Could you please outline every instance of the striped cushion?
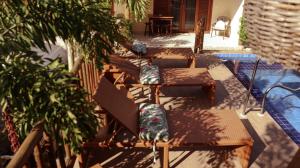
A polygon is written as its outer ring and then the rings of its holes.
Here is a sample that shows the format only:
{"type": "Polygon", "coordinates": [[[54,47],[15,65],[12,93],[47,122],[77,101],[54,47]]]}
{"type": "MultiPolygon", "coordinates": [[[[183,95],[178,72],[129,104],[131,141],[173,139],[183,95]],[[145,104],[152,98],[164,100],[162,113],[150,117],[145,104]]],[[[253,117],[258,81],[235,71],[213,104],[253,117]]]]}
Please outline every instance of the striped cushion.
{"type": "Polygon", "coordinates": [[[140,72],[140,83],[143,84],[159,84],[160,82],[159,67],[155,65],[145,65],[141,67],[140,72]]]}
{"type": "Polygon", "coordinates": [[[140,125],[140,130],[139,135],[140,139],[150,141],[168,141],[169,138],[168,127],[165,110],[157,104],[153,104],[143,103],[141,104],[140,105],[140,115],[139,119],[140,125]]]}
{"type": "Polygon", "coordinates": [[[135,40],[133,43],[132,48],[132,50],[138,53],[140,53],[144,55],[147,54],[147,49],[146,44],[143,43],[139,41],[135,40]]]}

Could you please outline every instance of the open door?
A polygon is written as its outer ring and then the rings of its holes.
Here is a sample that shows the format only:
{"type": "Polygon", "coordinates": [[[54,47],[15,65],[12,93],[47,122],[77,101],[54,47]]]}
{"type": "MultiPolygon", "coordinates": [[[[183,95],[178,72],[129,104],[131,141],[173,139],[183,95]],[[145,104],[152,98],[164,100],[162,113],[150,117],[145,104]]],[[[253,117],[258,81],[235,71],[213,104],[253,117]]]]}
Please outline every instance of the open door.
{"type": "Polygon", "coordinates": [[[213,4],[213,0],[197,0],[196,3],[195,19],[195,23],[197,23],[197,21],[203,17],[204,17],[206,21],[205,26],[205,31],[210,31],[211,25],[212,10],[213,4]]]}
{"type": "Polygon", "coordinates": [[[174,17],[173,24],[174,25],[173,28],[175,31],[182,32],[190,32],[194,30],[195,20],[196,2],[196,0],[172,0],[172,16],[174,17]]]}
{"type": "Polygon", "coordinates": [[[173,29],[178,31],[179,32],[190,32],[194,31],[195,27],[195,23],[202,17],[206,17],[205,30],[209,32],[210,28],[211,21],[212,5],[213,4],[212,0],[172,0],[171,11],[172,11],[172,15],[175,19],[173,21],[174,25],[173,29]]]}
{"type": "Polygon", "coordinates": [[[193,32],[195,29],[195,24],[201,17],[205,17],[207,22],[205,23],[206,31],[210,31],[211,17],[213,0],[154,0],[154,15],[172,16],[174,17],[173,22],[173,30],[177,31],[178,32],[193,32]]]}

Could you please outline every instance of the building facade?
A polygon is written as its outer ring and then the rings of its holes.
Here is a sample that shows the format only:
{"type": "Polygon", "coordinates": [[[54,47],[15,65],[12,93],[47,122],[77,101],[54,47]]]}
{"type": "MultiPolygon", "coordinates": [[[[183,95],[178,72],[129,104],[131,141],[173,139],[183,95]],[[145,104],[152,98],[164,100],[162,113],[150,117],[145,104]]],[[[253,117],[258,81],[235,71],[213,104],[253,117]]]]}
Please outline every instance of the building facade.
{"type": "MultiPolygon", "coordinates": [[[[220,16],[226,16],[231,20],[230,25],[229,36],[230,40],[238,45],[239,38],[238,34],[240,22],[242,15],[244,0],[151,0],[150,8],[148,10],[148,16],[173,16],[173,32],[193,32],[194,30],[195,24],[200,17],[206,17],[206,23],[205,28],[207,33],[211,31],[212,24],[216,22],[217,18],[220,16]]],[[[142,22],[134,23],[133,28],[133,32],[136,34],[143,34],[145,27],[144,23],[148,21],[148,18],[145,18],[142,22]]],[[[121,13],[128,17],[129,14],[125,6],[114,6],[115,14],[119,14],[121,13]]]]}

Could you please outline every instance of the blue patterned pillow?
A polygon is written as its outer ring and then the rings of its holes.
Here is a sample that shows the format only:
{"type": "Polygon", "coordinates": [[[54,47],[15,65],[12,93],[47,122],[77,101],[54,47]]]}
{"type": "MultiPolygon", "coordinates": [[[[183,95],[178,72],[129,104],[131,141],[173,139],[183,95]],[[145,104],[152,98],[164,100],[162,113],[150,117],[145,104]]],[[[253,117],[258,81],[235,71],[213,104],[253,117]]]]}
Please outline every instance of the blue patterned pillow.
{"type": "Polygon", "coordinates": [[[157,104],[155,104],[141,103],[139,109],[140,107],[140,115],[139,119],[140,129],[139,135],[140,139],[150,141],[168,141],[169,138],[168,127],[165,110],[157,104]]]}
{"type": "Polygon", "coordinates": [[[145,65],[140,68],[140,83],[143,84],[159,84],[160,82],[159,67],[155,65],[145,65]]]}
{"type": "Polygon", "coordinates": [[[143,43],[139,41],[135,40],[134,41],[132,46],[132,50],[138,53],[140,53],[144,55],[147,54],[147,49],[146,44],[143,43]]]}

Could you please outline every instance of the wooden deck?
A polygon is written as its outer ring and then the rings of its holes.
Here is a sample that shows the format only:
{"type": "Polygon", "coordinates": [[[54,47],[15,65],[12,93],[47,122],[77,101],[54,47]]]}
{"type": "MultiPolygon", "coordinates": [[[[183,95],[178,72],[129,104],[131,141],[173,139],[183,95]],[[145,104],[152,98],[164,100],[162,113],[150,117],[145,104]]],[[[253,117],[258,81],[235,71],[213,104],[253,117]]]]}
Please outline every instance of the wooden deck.
{"type": "MultiPolygon", "coordinates": [[[[209,56],[203,55],[197,56],[197,67],[210,67],[209,73],[216,81],[216,105],[211,107],[209,101],[199,88],[195,87],[185,87],[164,89],[160,94],[161,102],[166,109],[180,108],[235,109],[238,115],[242,110],[246,94],[246,90],[243,86],[225,66],[209,56]],[[164,94],[170,96],[165,98],[164,94]]],[[[243,123],[254,140],[253,151],[250,160],[250,167],[288,167],[290,162],[294,157],[299,148],[282,130],[267,113],[262,117],[257,116],[256,111],[252,111],[248,114],[246,119],[241,119],[243,123]]],[[[200,151],[196,148],[192,149],[170,150],[170,167],[185,167],[194,168],[203,167],[241,167],[239,160],[229,151],[221,149],[217,152],[213,152],[208,148],[200,151]]],[[[98,150],[90,157],[90,167],[161,167],[161,161],[159,155],[157,157],[158,161],[153,165],[153,155],[152,150],[132,149],[123,150],[123,149],[106,149],[98,150]]],[[[147,100],[147,96],[149,92],[147,89],[142,93],[141,89],[136,88],[132,88],[131,91],[139,103],[147,100]]],[[[251,97],[251,104],[258,106],[254,98],[251,97]]],[[[176,67],[181,63],[176,62],[176,67]]],[[[76,163],[74,167],[79,166],[76,163]]]]}
{"type": "MultiPolygon", "coordinates": [[[[246,90],[243,86],[227,68],[222,64],[208,55],[197,55],[197,67],[209,67],[209,73],[216,81],[216,105],[211,107],[209,101],[199,88],[193,87],[168,88],[161,91],[160,95],[162,103],[166,109],[182,108],[233,109],[239,114],[241,113],[246,94],[246,90]]],[[[257,116],[257,111],[252,111],[247,114],[247,118],[240,118],[254,140],[253,151],[250,160],[250,167],[278,167],[282,168],[287,167],[299,167],[299,146],[292,141],[282,130],[278,124],[266,113],[261,117],[257,116]]],[[[183,149],[171,150],[170,155],[170,167],[187,167],[191,168],[206,167],[241,167],[240,162],[230,150],[220,149],[214,152],[208,148],[200,151],[196,148],[191,149],[181,148],[183,149]]],[[[147,150],[137,149],[105,149],[95,151],[89,160],[89,167],[136,167],[161,167],[161,161],[157,155],[158,160],[154,165],[152,164],[153,158],[153,154],[151,149],[147,150]]],[[[136,98],[136,102],[142,102],[146,100],[149,92],[146,88],[142,94],[142,90],[137,88],[132,88],[131,91],[136,98]]],[[[252,105],[259,107],[252,96],[250,100],[252,105]]],[[[177,61],[174,65],[182,64],[184,68],[185,64],[177,61]]],[[[88,86],[91,91],[94,89],[94,85],[88,86]]],[[[73,167],[79,167],[77,161],[73,167]]]]}

